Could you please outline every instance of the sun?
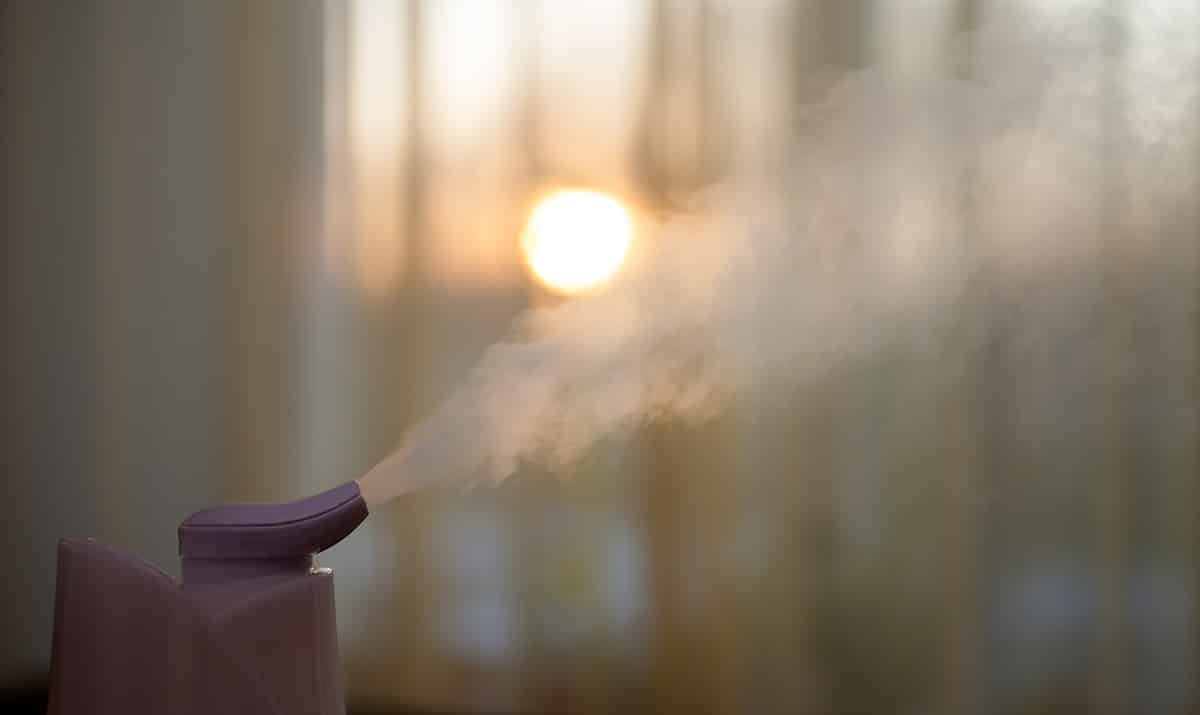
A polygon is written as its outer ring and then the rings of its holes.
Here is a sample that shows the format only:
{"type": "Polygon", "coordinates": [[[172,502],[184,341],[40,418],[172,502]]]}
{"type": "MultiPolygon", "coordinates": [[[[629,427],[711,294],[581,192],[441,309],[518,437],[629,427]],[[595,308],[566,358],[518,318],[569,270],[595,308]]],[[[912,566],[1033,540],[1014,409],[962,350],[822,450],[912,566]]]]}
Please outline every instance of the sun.
{"type": "Polygon", "coordinates": [[[629,210],[617,199],[605,193],[585,190],[562,190],[548,195],[535,205],[521,237],[521,243],[529,269],[546,287],[561,294],[572,295],[593,291],[611,279],[621,267],[634,239],[634,222],[629,210]]]}

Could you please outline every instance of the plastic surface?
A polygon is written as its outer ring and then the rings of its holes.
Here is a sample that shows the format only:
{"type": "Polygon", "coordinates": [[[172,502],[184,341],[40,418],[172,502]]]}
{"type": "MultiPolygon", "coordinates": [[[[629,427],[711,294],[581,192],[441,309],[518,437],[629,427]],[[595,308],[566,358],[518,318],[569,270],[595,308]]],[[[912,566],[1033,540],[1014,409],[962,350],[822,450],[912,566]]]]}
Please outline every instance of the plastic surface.
{"type": "Polygon", "coordinates": [[[189,589],[139,559],[90,540],[60,541],[48,715],[274,715],[343,715],[344,705],[337,645],[332,575],[311,573],[259,576],[189,589]]]}
{"type": "Polygon", "coordinates": [[[352,481],[328,491],[287,504],[235,505],[203,510],[188,517],[179,527],[179,554],[185,558],[267,558],[310,555],[328,548],[348,535],[367,515],[367,509],[356,483],[352,481]]]}
{"type": "Polygon", "coordinates": [[[317,495],[286,504],[234,505],[200,511],[187,518],[178,529],[183,581],[188,586],[218,582],[228,579],[285,573],[306,573],[311,566],[311,555],[327,549],[347,536],[367,517],[368,511],[357,484],[353,481],[317,495]]]}
{"type": "Polygon", "coordinates": [[[59,546],[49,705],[49,715],[212,715],[338,715],[344,713],[337,647],[332,573],[325,569],[311,571],[312,555],[339,542],[365,519],[368,510],[356,483],[352,482],[312,497],[287,504],[241,505],[205,510],[192,515],[178,527],[183,579],[177,580],[136,557],[88,539],[63,539],[59,546]]]}

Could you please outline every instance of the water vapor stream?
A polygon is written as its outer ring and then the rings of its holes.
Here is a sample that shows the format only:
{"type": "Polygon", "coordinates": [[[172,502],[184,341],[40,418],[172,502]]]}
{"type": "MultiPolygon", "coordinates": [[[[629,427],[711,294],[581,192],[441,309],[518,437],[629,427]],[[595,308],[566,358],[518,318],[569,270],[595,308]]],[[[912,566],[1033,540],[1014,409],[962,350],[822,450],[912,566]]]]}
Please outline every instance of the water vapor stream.
{"type": "MultiPolygon", "coordinates": [[[[798,145],[782,171],[734,177],[697,202],[696,210],[668,221],[646,238],[632,266],[604,292],[524,315],[510,340],[492,346],[445,403],[404,437],[401,448],[359,481],[374,505],[423,486],[501,481],[526,460],[561,470],[602,438],[657,418],[704,419],[741,395],[799,387],[900,341],[919,342],[936,352],[980,279],[1029,303],[1024,329],[1030,342],[1067,330],[1088,331],[1089,281],[1101,256],[1134,265],[1194,255],[1194,239],[1181,232],[1196,185],[1196,159],[1188,150],[1199,126],[1200,14],[1193,3],[1140,0],[1118,19],[1093,2],[1004,3],[1004,16],[990,19],[983,30],[961,37],[966,78],[914,79],[871,69],[835,81],[804,111],[798,145]],[[1115,215],[1120,221],[1121,245],[1101,246],[1115,215]],[[1112,186],[1119,186],[1122,204],[1114,214],[1112,186]]],[[[1175,292],[1176,314],[1187,315],[1186,291],[1175,292]]]]}

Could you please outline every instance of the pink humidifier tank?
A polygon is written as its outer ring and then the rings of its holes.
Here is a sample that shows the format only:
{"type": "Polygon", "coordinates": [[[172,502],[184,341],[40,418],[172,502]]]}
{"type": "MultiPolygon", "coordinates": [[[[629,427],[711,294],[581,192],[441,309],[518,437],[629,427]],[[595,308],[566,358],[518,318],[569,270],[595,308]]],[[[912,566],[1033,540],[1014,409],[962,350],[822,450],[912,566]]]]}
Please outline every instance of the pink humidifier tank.
{"type": "Polygon", "coordinates": [[[178,527],[182,577],[177,581],[143,560],[89,539],[63,539],[59,545],[48,714],[52,715],[136,715],[140,714],[203,715],[331,715],[344,712],[335,623],[333,577],[327,569],[313,569],[313,555],[337,543],[357,527],[369,513],[355,482],[290,504],[234,505],[197,512],[178,527]]]}

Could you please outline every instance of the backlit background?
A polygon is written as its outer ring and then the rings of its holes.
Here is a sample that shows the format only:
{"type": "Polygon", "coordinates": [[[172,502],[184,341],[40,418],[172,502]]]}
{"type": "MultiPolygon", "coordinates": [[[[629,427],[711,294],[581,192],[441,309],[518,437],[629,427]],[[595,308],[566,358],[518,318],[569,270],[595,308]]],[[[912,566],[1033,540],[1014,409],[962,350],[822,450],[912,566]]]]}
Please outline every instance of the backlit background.
{"type": "MultiPolygon", "coordinates": [[[[873,65],[920,77],[963,73],[953,37],[1005,8],[1000,0],[243,0],[8,0],[0,5],[0,144],[3,148],[3,428],[0,696],[39,712],[49,651],[57,538],[93,534],[175,572],[175,525],[191,511],[224,500],[288,500],[358,476],[395,446],[405,428],[431,410],[523,309],[555,303],[604,263],[618,270],[625,220],[636,244],[645,227],[732,172],[768,167],[798,139],[797,111],[820,78],[873,65]],[[602,227],[609,253],[538,273],[530,245],[602,227]],[[540,200],[566,189],[604,193],[598,214],[587,201],[529,226],[540,200]]],[[[1200,268],[1195,211],[1172,229],[1185,239],[1116,288],[1099,281],[1088,331],[1105,336],[1099,353],[1063,333],[1033,360],[1016,345],[1021,319],[1012,296],[979,291],[960,309],[985,346],[924,359],[900,350],[765,405],[749,399],[704,426],[657,425],[588,459],[568,481],[527,472],[496,489],[424,493],[388,506],[320,562],[334,568],[350,712],[690,713],[1196,713],[1198,664],[1197,404],[1200,399],[1200,268]]],[[[1080,274],[1122,271],[1100,241],[1080,274]]],[[[1117,148],[1101,159],[1119,185],[1123,158],[1117,148]]],[[[1118,29],[1135,0],[1109,3],[1118,29]]]]}

